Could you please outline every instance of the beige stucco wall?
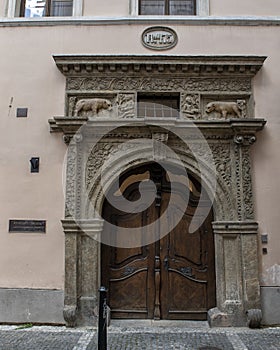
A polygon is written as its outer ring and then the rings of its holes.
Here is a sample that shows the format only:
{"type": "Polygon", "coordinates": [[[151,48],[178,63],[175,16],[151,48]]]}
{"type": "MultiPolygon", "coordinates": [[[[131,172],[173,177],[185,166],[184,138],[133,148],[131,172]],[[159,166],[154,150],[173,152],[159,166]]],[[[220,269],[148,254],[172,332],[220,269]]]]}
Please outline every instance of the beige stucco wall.
{"type": "Polygon", "coordinates": [[[129,14],[129,7],[130,5],[129,0],[110,1],[90,0],[86,0],[84,1],[83,12],[84,16],[103,16],[107,17],[116,16],[114,17],[121,16],[128,16],[129,14]]]}
{"type": "MultiPolygon", "coordinates": [[[[0,154],[1,163],[0,180],[1,215],[0,224],[0,287],[63,288],[64,278],[64,237],[60,222],[63,215],[63,207],[64,199],[62,181],[62,166],[66,148],[60,135],[50,134],[47,120],[55,115],[63,115],[65,80],[52,59],[52,54],[153,54],[154,52],[143,47],[140,38],[146,26],[142,25],[104,26],[80,26],[0,27],[1,53],[0,57],[1,77],[0,122],[2,132],[0,154]],[[8,220],[17,218],[47,219],[47,234],[8,234],[8,220]],[[33,156],[39,156],[41,161],[39,174],[30,174],[29,169],[29,160],[33,156]],[[16,107],[29,107],[29,118],[15,118],[16,107]],[[13,96],[12,108],[8,107],[13,96]]],[[[279,70],[280,54],[279,49],[280,27],[253,27],[191,26],[175,25],[171,27],[178,33],[179,41],[177,46],[167,53],[173,54],[192,55],[264,55],[268,57],[263,67],[254,80],[254,88],[256,104],[256,117],[267,119],[268,123],[253,150],[253,174],[257,219],[260,224],[260,233],[269,233],[268,254],[262,256],[260,244],[260,262],[262,285],[280,285],[279,277],[273,271],[279,271],[280,261],[279,221],[280,165],[280,150],[279,96],[280,77],[279,70]]]]}
{"type": "Polygon", "coordinates": [[[245,0],[247,1],[239,0],[210,0],[210,15],[213,16],[280,16],[280,4],[278,0],[245,0]]]}

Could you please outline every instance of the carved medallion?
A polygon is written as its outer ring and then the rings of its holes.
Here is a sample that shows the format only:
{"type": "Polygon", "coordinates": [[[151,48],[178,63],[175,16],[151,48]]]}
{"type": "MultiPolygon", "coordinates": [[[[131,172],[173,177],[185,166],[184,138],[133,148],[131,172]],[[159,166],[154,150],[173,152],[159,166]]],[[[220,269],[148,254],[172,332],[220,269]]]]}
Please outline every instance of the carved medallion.
{"type": "Polygon", "coordinates": [[[166,27],[150,27],[145,30],[142,35],[142,44],[146,47],[150,49],[157,50],[164,50],[169,49],[175,46],[176,45],[178,40],[176,32],[170,28],[166,27]]]}

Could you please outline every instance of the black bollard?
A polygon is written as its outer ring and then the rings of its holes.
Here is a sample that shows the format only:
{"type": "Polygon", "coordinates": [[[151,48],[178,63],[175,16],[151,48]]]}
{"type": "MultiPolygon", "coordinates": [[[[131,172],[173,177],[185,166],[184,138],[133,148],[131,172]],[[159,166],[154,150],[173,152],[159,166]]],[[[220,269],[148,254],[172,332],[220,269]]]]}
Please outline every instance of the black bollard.
{"type": "Polygon", "coordinates": [[[107,350],[107,291],[105,287],[100,287],[99,292],[99,312],[98,333],[98,350],[107,350]]]}

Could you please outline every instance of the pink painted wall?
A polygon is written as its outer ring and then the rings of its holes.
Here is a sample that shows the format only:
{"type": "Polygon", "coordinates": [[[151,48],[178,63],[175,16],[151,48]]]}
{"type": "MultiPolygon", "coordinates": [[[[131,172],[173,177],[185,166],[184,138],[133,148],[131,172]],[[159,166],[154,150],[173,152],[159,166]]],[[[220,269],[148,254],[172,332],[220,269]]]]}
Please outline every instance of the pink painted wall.
{"type": "MultiPolygon", "coordinates": [[[[1,74],[0,125],[2,131],[0,154],[0,196],[1,200],[0,239],[0,287],[63,288],[64,280],[64,235],[59,221],[63,216],[64,198],[62,180],[63,171],[62,167],[66,149],[61,135],[49,134],[48,119],[56,115],[64,115],[64,102],[65,80],[52,59],[52,54],[154,54],[141,45],[141,34],[147,26],[141,25],[127,25],[119,26],[101,25],[99,26],[72,26],[0,27],[1,54],[0,59],[1,74]],[[47,219],[47,234],[8,234],[8,220],[18,218],[47,219]],[[41,156],[40,174],[29,174],[29,160],[32,156],[41,156]],[[16,107],[29,107],[29,118],[15,118],[16,107]],[[12,107],[8,108],[12,97],[12,107]]],[[[279,91],[280,81],[279,65],[280,59],[280,27],[274,26],[261,27],[235,26],[194,26],[172,25],[179,38],[178,45],[167,53],[186,55],[268,55],[263,67],[254,80],[255,106],[256,117],[268,119],[265,131],[259,134],[258,141],[253,148],[253,179],[256,207],[256,218],[260,225],[260,233],[269,233],[268,255],[260,255],[261,280],[263,285],[279,285],[280,248],[279,231],[280,153],[279,91]]]]}

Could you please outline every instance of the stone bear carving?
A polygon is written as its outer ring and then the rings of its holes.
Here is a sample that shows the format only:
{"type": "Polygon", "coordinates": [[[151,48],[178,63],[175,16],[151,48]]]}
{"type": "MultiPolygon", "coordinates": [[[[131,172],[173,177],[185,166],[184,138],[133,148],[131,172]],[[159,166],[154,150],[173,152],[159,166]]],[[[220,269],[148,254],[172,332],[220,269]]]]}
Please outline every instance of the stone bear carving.
{"type": "Polygon", "coordinates": [[[97,115],[100,110],[105,109],[111,110],[112,108],[112,104],[110,100],[99,98],[93,98],[91,99],[82,99],[80,100],[76,103],[74,115],[78,116],[79,113],[84,111],[87,112],[91,111],[93,115],[97,115]]]}
{"type": "Polygon", "coordinates": [[[226,118],[228,114],[235,115],[239,118],[241,118],[241,106],[238,104],[240,103],[232,102],[215,101],[207,104],[205,109],[206,113],[216,112],[220,113],[221,117],[226,118]]]}

